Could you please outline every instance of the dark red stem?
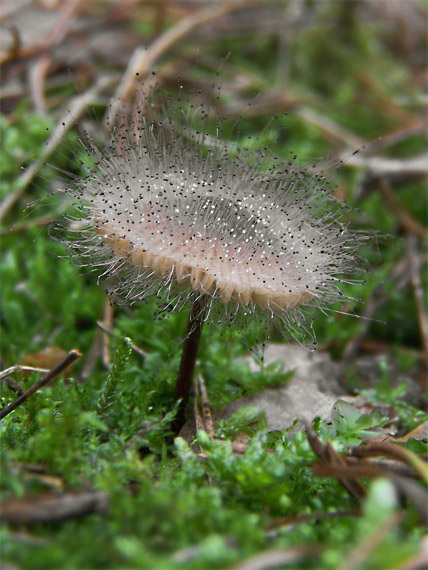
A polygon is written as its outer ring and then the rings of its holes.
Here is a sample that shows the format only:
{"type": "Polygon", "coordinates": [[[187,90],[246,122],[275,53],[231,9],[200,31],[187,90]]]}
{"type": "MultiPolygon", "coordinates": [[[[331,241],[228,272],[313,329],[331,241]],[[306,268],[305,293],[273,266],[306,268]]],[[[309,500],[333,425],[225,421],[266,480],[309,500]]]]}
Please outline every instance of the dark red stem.
{"type": "Polygon", "coordinates": [[[181,357],[180,366],[178,372],[175,393],[175,401],[181,400],[173,426],[174,432],[178,433],[185,421],[185,412],[189,399],[192,386],[193,377],[203,325],[205,313],[205,300],[198,298],[193,303],[190,310],[189,318],[181,357]]]}

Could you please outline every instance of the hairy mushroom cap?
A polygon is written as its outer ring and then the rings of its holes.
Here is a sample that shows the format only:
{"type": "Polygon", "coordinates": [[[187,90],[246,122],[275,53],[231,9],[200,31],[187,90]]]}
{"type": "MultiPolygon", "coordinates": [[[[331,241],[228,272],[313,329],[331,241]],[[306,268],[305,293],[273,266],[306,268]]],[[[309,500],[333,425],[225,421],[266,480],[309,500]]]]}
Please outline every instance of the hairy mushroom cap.
{"type": "MultiPolygon", "coordinates": [[[[304,307],[325,307],[343,296],[337,284],[358,267],[356,253],[363,237],[340,222],[345,207],[334,199],[327,178],[311,169],[304,170],[296,166],[295,157],[289,162],[282,161],[263,150],[253,151],[235,145],[232,150],[222,141],[220,123],[216,136],[204,135],[204,130],[194,131],[191,121],[178,128],[170,106],[164,104],[160,117],[146,111],[153,107],[154,95],[150,95],[129,118],[122,118],[112,131],[110,142],[102,150],[83,136],[83,145],[93,164],[84,178],[76,180],[64,191],[73,198],[76,213],[67,219],[69,250],[86,265],[102,268],[108,291],[124,302],[132,303],[157,296],[168,311],[180,310],[191,300],[203,295],[207,301],[206,320],[232,322],[239,314],[249,320],[254,314],[275,319],[301,342],[314,341],[311,325],[306,326],[304,307]]],[[[204,125],[205,111],[202,106],[198,116],[204,125]]]]}

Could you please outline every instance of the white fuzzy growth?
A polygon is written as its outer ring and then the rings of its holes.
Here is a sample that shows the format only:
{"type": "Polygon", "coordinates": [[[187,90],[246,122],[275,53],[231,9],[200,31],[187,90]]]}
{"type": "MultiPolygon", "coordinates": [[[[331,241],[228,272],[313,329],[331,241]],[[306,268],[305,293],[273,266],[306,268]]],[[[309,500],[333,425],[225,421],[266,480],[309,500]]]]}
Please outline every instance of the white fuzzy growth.
{"type": "Polygon", "coordinates": [[[102,266],[110,291],[125,302],[137,302],[156,295],[168,310],[180,310],[192,298],[205,294],[208,303],[207,320],[232,320],[239,315],[250,319],[254,313],[274,318],[297,337],[308,338],[301,306],[324,307],[340,298],[340,276],[352,274],[356,266],[357,250],[363,237],[339,222],[344,207],[334,201],[325,177],[298,169],[293,162],[286,164],[263,152],[237,151],[232,153],[224,146],[219,135],[206,146],[203,135],[194,132],[189,124],[178,133],[173,120],[164,107],[164,120],[150,120],[140,111],[115,129],[110,142],[102,151],[86,140],[85,147],[96,165],[83,180],[79,180],[66,191],[74,196],[78,222],[68,240],[70,250],[91,265],[102,266]]]}

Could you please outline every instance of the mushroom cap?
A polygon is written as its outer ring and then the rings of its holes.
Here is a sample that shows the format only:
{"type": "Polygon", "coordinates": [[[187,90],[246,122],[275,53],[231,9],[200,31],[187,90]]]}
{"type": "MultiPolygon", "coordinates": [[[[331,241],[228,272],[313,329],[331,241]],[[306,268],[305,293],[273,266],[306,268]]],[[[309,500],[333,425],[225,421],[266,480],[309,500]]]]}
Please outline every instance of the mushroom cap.
{"type": "Polygon", "coordinates": [[[101,150],[89,140],[84,143],[88,155],[94,163],[84,179],[79,179],[65,190],[73,199],[79,222],[68,241],[70,251],[93,268],[101,267],[109,291],[123,302],[133,303],[155,296],[170,310],[180,310],[192,298],[205,296],[209,305],[207,316],[219,314],[230,323],[239,313],[249,319],[256,313],[275,318],[295,335],[295,329],[305,329],[304,307],[323,308],[344,297],[337,284],[358,267],[357,249],[366,237],[349,229],[340,219],[348,208],[335,199],[327,176],[318,170],[298,167],[295,160],[280,160],[262,149],[256,151],[225,146],[219,134],[208,139],[200,131],[178,132],[170,116],[165,120],[145,117],[140,111],[113,129],[109,143],[101,150]]]}

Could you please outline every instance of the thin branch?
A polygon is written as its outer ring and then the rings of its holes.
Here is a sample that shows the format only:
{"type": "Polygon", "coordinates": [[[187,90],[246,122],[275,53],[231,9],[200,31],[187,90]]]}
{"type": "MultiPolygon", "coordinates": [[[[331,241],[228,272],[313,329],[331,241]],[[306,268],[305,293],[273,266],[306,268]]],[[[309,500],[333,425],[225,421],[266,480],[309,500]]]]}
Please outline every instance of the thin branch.
{"type": "Polygon", "coordinates": [[[393,213],[401,225],[408,231],[424,239],[428,239],[428,230],[406,210],[397,198],[391,187],[386,180],[379,178],[377,182],[383,196],[389,208],[393,213]]]}
{"type": "Polygon", "coordinates": [[[351,148],[358,149],[364,145],[365,141],[353,133],[344,128],[325,116],[308,107],[302,107],[296,110],[297,115],[308,124],[314,125],[318,128],[325,134],[327,138],[344,142],[351,148]]]}
{"type": "Polygon", "coordinates": [[[0,236],[9,235],[9,234],[27,230],[34,227],[42,225],[46,225],[53,220],[57,218],[58,215],[48,214],[36,218],[30,219],[26,221],[21,223],[15,224],[11,227],[0,230],[0,236]]]}
{"type": "MultiPolygon", "coordinates": [[[[111,359],[110,358],[110,353],[108,333],[105,331],[103,331],[102,342],[102,359],[104,366],[108,369],[110,366],[111,359]]],[[[113,327],[113,320],[114,314],[113,307],[110,301],[107,296],[105,303],[104,309],[103,322],[107,328],[112,329],[113,327]]]]}
{"type": "MultiPolygon", "coordinates": [[[[141,348],[135,344],[131,342],[129,345],[131,349],[142,357],[143,359],[147,357],[147,353],[141,348]]],[[[102,331],[111,336],[114,336],[114,331],[103,323],[102,321],[97,321],[96,323],[97,325],[102,331]]]]}
{"type": "Polygon", "coordinates": [[[402,512],[395,513],[375,528],[373,532],[366,537],[365,540],[352,550],[342,566],[341,565],[340,570],[353,570],[362,567],[362,563],[367,560],[376,547],[379,545],[389,531],[395,526],[396,526],[402,517],[402,512]]]}
{"type": "MultiPolygon", "coordinates": [[[[391,180],[397,180],[413,176],[428,176],[428,154],[422,154],[408,159],[398,158],[376,157],[378,156],[367,157],[362,153],[351,156],[342,156],[345,160],[345,166],[355,168],[364,168],[367,174],[374,178],[381,178],[391,180]]],[[[377,150],[375,143],[374,150],[377,150]]],[[[368,149],[371,150],[371,144],[368,149]]]]}
{"type": "Polygon", "coordinates": [[[116,76],[107,76],[99,79],[95,85],[82,94],[73,99],[68,110],[53,129],[51,134],[39,158],[30,165],[24,172],[19,179],[15,190],[6,196],[0,204],[0,223],[4,219],[17,201],[19,200],[35,177],[40,168],[43,166],[58,146],[65,135],[74,125],[82,115],[87,107],[95,98],[100,92],[116,81],[116,76]]]}
{"type": "Polygon", "coordinates": [[[46,373],[50,371],[48,369],[32,367],[33,366],[15,365],[13,366],[8,368],[0,372],[0,381],[6,378],[12,374],[19,371],[29,371],[31,372],[46,373]]]}
{"type": "MultiPolygon", "coordinates": [[[[0,65],[3,65],[17,59],[24,59],[27,57],[33,57],[41,53],[47,53],[52,46],[60,43],[69,32],[72,24],[72,18],[75,12],[76,12],[84,0],[70,0],[63,4],[60,17],[54,29],[39,43],[28,47],[23,47],[19,43],[18,48],[11,52],[5,57],[1,58],[0,65]]],[[[0,15],[1,19],[5,16],[0,15]]]]}
{"type": "Polygon", "coordinates": [[[347,517],[347,516],[354,517],[360,517],[363,512],[359,509],[349,509],[344,510],[321,512],[314,512],[288,516],[276,517],[270,520],[267,524],[267,530],[266,534],[267,538],[272,539],[276,538],[284,527],[293,526],[300,523],[316,521],[328,518],[347,517]]]}
{"type": "Polygon", "coordinates": [[[48,53],[44,53],[34,64],[30,64],[28,73],[30,93],[35,112],[40,115],[47,116],[47,107],[45,95],[45,82],[53,61],[52,56],[48,53]]]}
{"type": "Polygon", "coordinates": [[[354,478],[359,477],[372,478],[393,476],[398,473],[406,477],[417,479],[418,475],[416,471],[404,464],[388,465],[388,463],[360,462],[357,464],[349,464],[347,461],[346,465],[331,465],[319,463],[314,463],[311,467],[314,475],[322,477],[345,478],[354,478]]]}
{"type": "Polygon", "coordinates": [[[320,549],[318,545],[310,545],[304,547],[298,546],[283,548],[276,548],[268,550],[246,559],[238,564],[232,567],[232,570],[268,570],[272,568],[283,568],[288,567],[295,563],[300,559],[310,556],[319,555],[320,549]]]}
{"type": "MultiPolygon", "coordinates": [[[[388,298],[384,291],[384,284],[381,283],[373,290],[370,297],[363,308],[361,314],[362,319],[361,330],[349,341],[344,350],[340,365],[342,374],[347,366],[354,360],[363,341],[366,335],[373,318],[376,313],[388,300],[388,298]]],[[[401,291],[408,285],[411,278],[411,272],[409,269],[409,264],[407,254],[393,267],[388,276],[388,280],[396,282],[395,292],[401,291]]]]}
{"type": "Polygon", "coordinates": [[[235,0],[231,1],[225,1],[220,4],[216,4],[200,10],[194,14],[185,17],[174,26],[156,38],[154,42],[150,45],[148,49],[137,48],[131,58],[127,68],[113,98],[113,101],[105,120],[105,124],[111,124],[115,116],[118,109],[123,103],[130,102],[137,90],[138,82],[146,77],[156,62],[176,44],[181,40],[187,36],[198,27],[224,15],[229,12],[248,7],[250,5],[256,3],[255,0],[235,0]]]}
{"type": "MultiPolygon", "coordinates": [[[[365,155],[377,153],[414,135],[425,135],[426,131],[426,121],[422,119],[413,125],[401,127],[386,134],[368,143],[364,147],[364,153],[365,155]]],[[[350,158],[351,162],[355,160],[355,156],[350,158]]],[[[357,162],[360,157],[357,157],[357,162]]]]}
{"type": "Polygon", "coordinates": [[[102,333],[101,329],[97,329],[92,342],[85,361],[81,369],[80,378],[84,381],[89,377],[96,362],[101,353],[102,333]]]}
{"type": "Polygon", "coordinates": [[[194,411],[196,430],[196,434],[199,430],[200,431],[205,429],[204,425],[199,409],[198,405],[199,393],[199,388],[198,381],[195,377],[193,380],[194,398],[194,411]]]}
{"type": "Polygon", "coordinates": [[[0,25],[3,25],[10,33],[12,37],[12,43],[5,56],[2,56],[0,60],[0,65],[8,61],[13,61],[18,55],[20,51],[22,44],[18,28],[4,15],[0,15],[0,25]]]}
{"type": "MultiPolygon", "coordinates": [[[[347,475],[344,477],[338,477],[338,481],[347,489],[350,494],[360,501],[364,498],[366,494],[366,490],[357,477],[347,475]]],[[[332,465],[339,469],[346,466],[345,460],[334,449],[331,443],[328,441],[325,447],[326,449],[326,453],[328,458],[327,462],[332,465]]]]}
{"type": "Polygon", "coordinates": [[[359,332],[352,338],[350,340],[345,347],[340,364],[341,376],[343,374],[347,366],[354,360],[357,355],[361,345],[366,336],[374,316],[377,312],[387,301],[384,291],[384,284],[379,284],[372,292],[370,298],[368,299],[361,312],[361,324],[359,332]]]}
{"type": "Polygon", "coordinates": [[[428,466],[424,460],[408,449],[398,444],[386,442],[368,442],[365,446],[355,447],[350,450],[349,454],[355,457],[367,457],[380,455],[402,461],[412,466],[418,473],[422,480],[428,483],[428,466]]]}
{"type": "Polygon", "coordinates": [[[73,20],[72,19],[73,17],[79,9],[84,0],[69,0],[63,4],[60,17],[54,29],[49,34],[47,38],[47,48],[60,43],[68,33],[70,29],[73,20]]]}
{"type": "MultiPolygon", "coordinates": [[[[305,422],[307,436],[309,445],[314,453],[323,465],[340,469],[346,466],[345,460],[334,450],[330,442],[325,445],[321,442],[316,433],[312,429],[311,425],[307,422],[305,422]]],[[[337,476],[339,481],[351,495],[358,500],[362,500],[366,494],[366,490],[357,477],[347,476],[337,476]]]]}
{"type": "Polygon", "coordinates": [[[74,349],[45,375],[34,384],[13,402],[0,411],[0,420],[7,416],[37,391],[51,382],[54,378],[60,374],[82,355],[74,349]]]}
{"type": "Polygon", "coordinates": [[[210,409],[206,387],[205,382],[201,374],[200,376],[199,374],[198,381],[200,389],[201,400],[202,414],[204,426],[205,431],[213,438],[215,437],[215,431],[210,409]]]}
{"type": "Polygon", "coordinates": [[[367,72],[364,68],[360,68],[355,74],[356,78],[360,83],[366,92],[371,93],[375,96],[373,107],[385,115],[392,117],[407,126],[414,126],[416,119],[414,115],[395,103],[389,95],[377,80],[367,72]]]}
{"type": "Polygon", "coordinates": [[[417,308],[419,325],[426,360],[426,364],[428,367],[428,318],[426,309],[422,284],[420,274],[421,265],[418,258],[417,245],[417,241],[415,235],[409,235],[407,238],[407,249],[409,256],[412,269],[411,276],[412,285],[417,308]]]}
{"type": "Polygon", "coordinates": [[[20,498],[14,498],[3,501],[0,505],[0,520],[7,523],[12,524],[28,525],[54,522],[82,516],[96,512],[105,512],[108,507],[108,498],[107,494],[101,491],[72,491],[74,492],[56,493],[45,493],[38,495],[20,498]]]}

